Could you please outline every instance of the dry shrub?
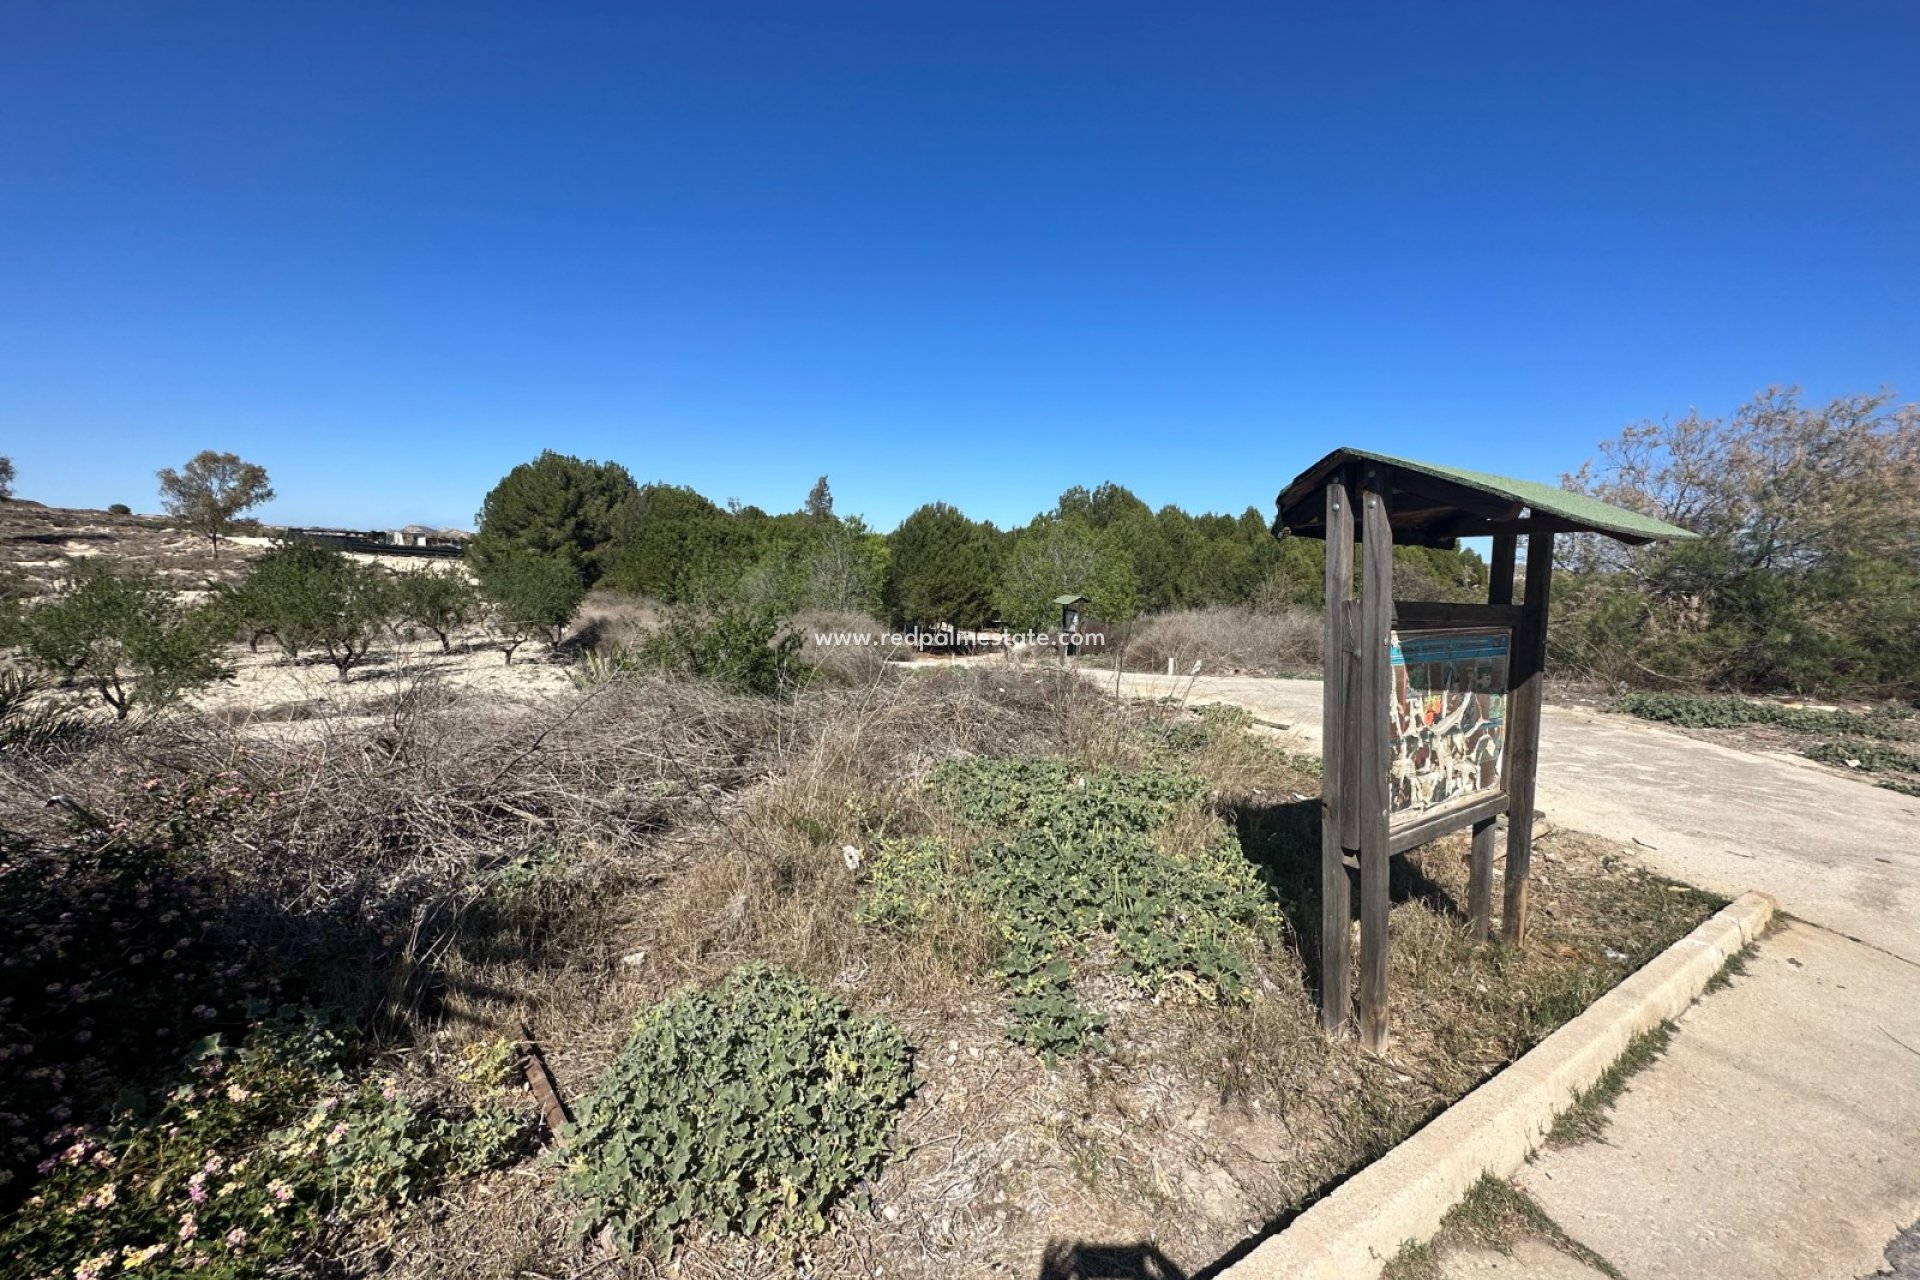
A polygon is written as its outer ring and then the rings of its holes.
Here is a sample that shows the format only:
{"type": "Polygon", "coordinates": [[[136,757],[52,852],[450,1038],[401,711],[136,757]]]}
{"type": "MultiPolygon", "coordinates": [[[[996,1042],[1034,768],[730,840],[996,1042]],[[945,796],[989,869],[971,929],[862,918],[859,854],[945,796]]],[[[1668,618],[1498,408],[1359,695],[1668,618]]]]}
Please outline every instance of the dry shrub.
{"type": "Polygon", "coordinates": [[[1198,661],[1203,672],[1278,675],[1318,671],[1322,662],[1323,624],[1318,613],[1293,605],[1269,612],[1236,604],[1156,614],[1137,623],[1123,644],[1110,647],[1129,670],[1165,673],[1170,659],[1175,674],[1187,674],[1198,661]]]}
{"type": "Polygon", "coordinates": [[[966,756],[1059,755],[1108,761],[1125,748],[1111,703],[1071,673],[950,668],[923,674],[899,674],[860,686],[815,688],[784,710],[781,742],[766,785],[756,789],[667,895],[647,903],[650,917],[630,931],[659,939],[670,983],[713,976],[748,958],[772,959],[828,983],[854,981],[903,1000],[925,1004],[935,992],[957,993],[983,972],[993,943],[985,923],[956,903],[906,947],[852,926],[860,888],[855,863],[876,840],[956,832],[952,819],[923,793],[924,776],[943,760],[966,756]]]}
{"type": "Polygon", "coordinates": [[[658,626],[662,615],[656,602],[636,594],[606,589],[595,589],[586,595],[573,620],[572,645],[583,650],[610,652],[635,645],[658,626]]]}
{"type": "Polygon", "coordinates": [[[884,643],[890,631],[881,621],[857,612],[812,610],[796,614],[789,625],[802,639],[800,657],[803,662],[837,679],[856,684],[874,681],[890,664],[907,661],[911,653],[905,646],[893,647],[884,643]],[[822,636],[865,637],[865,642],[822,643],[822,636]]]}

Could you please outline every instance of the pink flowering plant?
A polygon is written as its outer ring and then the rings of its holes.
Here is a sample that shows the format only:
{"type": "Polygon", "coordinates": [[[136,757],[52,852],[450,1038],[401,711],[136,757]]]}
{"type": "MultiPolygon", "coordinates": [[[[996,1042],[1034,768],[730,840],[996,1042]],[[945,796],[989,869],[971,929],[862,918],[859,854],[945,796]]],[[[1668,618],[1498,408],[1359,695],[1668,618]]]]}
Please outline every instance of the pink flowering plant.
{"type": "Polygon", "coordinates": [[[147,1087],[157,1068],[169,1070],[189,1045],[213,1031],[238,1028],[245,1000],[270,993],[270,985],[252,948],[218,938],[219,892],[214,880],[193,870],[188,857],[167,838],[127,827],[52,846],[0,833],[0,933],[9,943],[0,953],[0,1073],[9,1083],[0,1094],[0,1207],[22,1193],[48,1152],[47,1132],[98,1119],[128,1090],[147,1087]]]}
{"type": "Polygon", "coordinates": [[[228,1051],[213,1037],[200,1047],[189,1072],[152,1116],[123,1115],[97,1133],[71,1128],[51,1133],[43,1177],[10,1224],[0,1230],[0,1255],[26,1260],[37,1280],[96,1280],[137,1270],[144,1276],[257,1276],[276,1260],[301,1253],[327,1228],[405,1201],[432,1184],[512,1160],[526,1150],[529,1122],[501,1108],[455,1117],[411,1099],[389,1080],[349,1081],[342,1068],[343,1041],[313,1025],[283,1018],[258,1030],[241,1050],[228,1051]]]}

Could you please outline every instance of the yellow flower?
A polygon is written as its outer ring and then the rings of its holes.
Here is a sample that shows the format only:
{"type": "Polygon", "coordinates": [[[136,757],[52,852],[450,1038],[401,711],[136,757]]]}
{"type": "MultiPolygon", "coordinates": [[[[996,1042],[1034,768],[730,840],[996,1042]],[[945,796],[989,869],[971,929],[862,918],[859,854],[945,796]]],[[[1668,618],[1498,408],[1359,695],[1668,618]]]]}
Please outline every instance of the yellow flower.
{"type": "Polygon", "coordinates": [[[138,1268],[166,1251],[168,1246],[164,1243],[156,1243],[141,1249],[135,1249],[129,1246],[122,1250],[122,1266],[128,1270],[138,1268]]]}

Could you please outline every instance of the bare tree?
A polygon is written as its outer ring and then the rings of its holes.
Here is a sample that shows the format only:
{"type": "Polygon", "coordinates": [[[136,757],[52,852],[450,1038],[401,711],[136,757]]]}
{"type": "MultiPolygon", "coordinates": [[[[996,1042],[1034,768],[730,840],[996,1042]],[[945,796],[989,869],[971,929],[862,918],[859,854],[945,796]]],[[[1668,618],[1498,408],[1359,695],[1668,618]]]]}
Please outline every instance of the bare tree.
{"type": "Polygon", "coordinates": [[[1823,405],[1803,404],[1795,388],[1771,388],[1722,419],[1691,412],[1679,421],[1637,424],[1600,446],[1599,458],[1563,480],[1564,485],[1689,528],[1700,540],[1629,548],[1591,534],[1565,542],[1566,590],[1555,590],[1560,657],[1605,678],[1657,686],[1895,694],[1913,692],[1920,667],[1920,405],[1897,403],[1890,392],[1836,397],[1823,405]]]}
{"type": "Polygon", "coordinates": [[[226,534],[239,513],[275,498],[266,469],[230,453],[200,452],[178,472],[170,468],[158,472],[162,502],[167,513],[191,529],[209,537],[217,559],[219,539],[226,534]]]}
{"type": "MultiPolygon", "coordinates": [[[[1792,570],[1850,555],[1909,556],[1920,541],[1920,404],[1896,405],[1890,392],[1838,397],[1820,409],[1802,406],[1797,387],[1764,391],[1727,418],[1704,418],[1695,410],[1678,422],[1640,423],[1600,446],[1600,459],[1563,478],[1565,486],[1674,522],[1724,546],[1736,566],[1760,570],[1792,570]]],[[[1659,558],[1659,552],[1625,553],[1588,538],[1582,550],[1608,568],[1659,558]]]]}
{"type": "Polygon", "coordinates": [[[12,498],[15,475],[15,467],[10,457],[0,457],[0,501],[8,501],[12,498]]]}

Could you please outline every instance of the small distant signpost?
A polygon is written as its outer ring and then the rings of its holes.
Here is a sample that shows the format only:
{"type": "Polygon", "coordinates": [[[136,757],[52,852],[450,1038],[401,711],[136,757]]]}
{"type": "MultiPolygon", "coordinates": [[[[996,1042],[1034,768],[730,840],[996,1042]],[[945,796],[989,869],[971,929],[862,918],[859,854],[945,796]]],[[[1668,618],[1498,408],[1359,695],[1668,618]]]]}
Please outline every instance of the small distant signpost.
{"type": "Polygon", "coordinates": [[[1696,536],[1676,526],[1548,485],[1344,448],[1315,463],[1281,491],[1274,532],[1325,539],[1326,667],[1323,698],[1322,857],[1322,1024],[1330,1032],[1344,1031],[1352,1021],[1349,860],[1360,868],[1359,1031],[1364,1046],[1381,1051],[1388,1036],[1387,945],[1390,859],[1463,827],[1473,829],[1468,908],[1476,938],[1490,936],[1497,818],[1508,815],[1501,930],[1506,942],[1519,943],[1525,935],[1548,603],[1556,534],[1594,533],[1632,544],[1696,536]],[[1452,548],[1462,536],[1492,538],[1491,577],[1486,604],[1394,600],[1393,543],[1452,548]],[[1519,539],[1526,538],[1524,597],[1513,601],[1519,539]],[[1354,593],[1356,543],[1360,552],[1360,591],[1354,593]]]}
{"type": "Polygon", "coordinates": [[[1061,633],[1059,637],[1059,648],[1062,661],[1069,657],[1077,656],[1079,644],[1070,642],[1069,637],[1079,635],[1083,608],[1090,601],[1083,595],[1067,594],[1056,597],[1053,602],[1062,609],[1061,633]]]}

